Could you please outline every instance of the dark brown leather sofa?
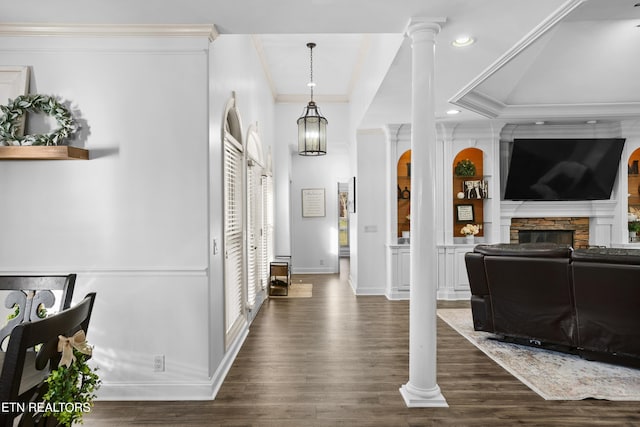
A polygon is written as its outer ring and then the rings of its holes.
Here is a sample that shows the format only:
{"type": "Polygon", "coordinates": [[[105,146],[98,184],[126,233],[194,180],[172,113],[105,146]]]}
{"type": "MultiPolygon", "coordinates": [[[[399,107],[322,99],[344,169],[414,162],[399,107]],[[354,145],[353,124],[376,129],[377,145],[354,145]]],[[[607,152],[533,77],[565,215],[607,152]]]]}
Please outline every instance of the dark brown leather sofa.
{"type": "Polygon", "coordinates": [[[478,245],[465,258],[472,296],[471,303],[475,330],[490,332],[507,341],[578,354],[587,359],[640,367],[640,250],[604,248],[580,249],[576,250],[564,245],[534,243],[530,244],[510,244],[478,245]]]}

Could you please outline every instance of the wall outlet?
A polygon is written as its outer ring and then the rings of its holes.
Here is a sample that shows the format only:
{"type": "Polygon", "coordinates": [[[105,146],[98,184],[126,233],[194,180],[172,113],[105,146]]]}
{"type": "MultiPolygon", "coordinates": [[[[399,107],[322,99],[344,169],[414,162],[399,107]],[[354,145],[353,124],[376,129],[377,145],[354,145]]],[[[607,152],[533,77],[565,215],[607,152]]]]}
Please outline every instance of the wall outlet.
{"type": "Polygon", "coordinates": [[[320,259],[320,265],[324,265],[324,259],[320,259]]]}
{"type": "Polygon", "coordinates": [[[155,357],[154,355],[153,366],[153,371],[156,372],[164,372],[165,370],[165,356],[163,355],[156,355],[155,357]]]}

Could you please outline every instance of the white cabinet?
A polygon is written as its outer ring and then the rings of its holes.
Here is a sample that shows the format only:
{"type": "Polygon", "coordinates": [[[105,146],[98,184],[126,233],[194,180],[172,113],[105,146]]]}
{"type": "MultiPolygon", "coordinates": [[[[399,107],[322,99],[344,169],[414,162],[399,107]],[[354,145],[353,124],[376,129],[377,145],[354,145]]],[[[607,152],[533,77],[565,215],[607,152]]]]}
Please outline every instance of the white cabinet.
{"type": "Polygon", "coordinates": [[[388,299],[395,300],[408,299],[410,292],[410,245],[405,244],[399,245],[389,245],[387,250],[388,258],[388,270],[386,291],[385,293],[388,299]]]}
{"type": "Polygon", "coordinates": [[[438,275],[437,298],[441,300],[469,300],[471,296],[465,261],[465,254],[472,251],[475,245],[471,244],[438,245],[438,275]]]}

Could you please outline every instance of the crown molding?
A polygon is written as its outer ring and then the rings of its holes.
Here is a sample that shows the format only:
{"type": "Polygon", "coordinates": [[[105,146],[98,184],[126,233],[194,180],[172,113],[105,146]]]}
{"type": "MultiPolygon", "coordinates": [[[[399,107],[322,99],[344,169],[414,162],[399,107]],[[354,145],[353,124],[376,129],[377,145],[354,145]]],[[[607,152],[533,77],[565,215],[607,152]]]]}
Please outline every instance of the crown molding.
{"type": "Polygon", "coordinates": [[[572,104],[551,104],[521,105],[507,106],[498,117],[503,120],[530,120],[534,118],[538,120],[552,120],[569,119],[578,120],[597,119],[595,120],[608,119],[619,120],[627,118],[635,118],[640,117],[640,102],[624,102],[619,103],[594,103],[572,104]]]}
{"type": "Polygon", "coordinates": [[[276,86],[269,68],[267,59],[264,51],[264,47],[260,38],[255,35],[251,35],[251,39],[255,50],[261,64],[262,68],[273,98],[275,103],[277,99],[277,91],[276,86]]]}
{"type": "Polygon", "coordinates": [[[0,36],[87,36],[96,37],[119,36],[162,37],[207,37],[211,43],[219,34],[214,25],[122,25],[100,24],[57,24],[25,23],[0,23],[0,36]]]}

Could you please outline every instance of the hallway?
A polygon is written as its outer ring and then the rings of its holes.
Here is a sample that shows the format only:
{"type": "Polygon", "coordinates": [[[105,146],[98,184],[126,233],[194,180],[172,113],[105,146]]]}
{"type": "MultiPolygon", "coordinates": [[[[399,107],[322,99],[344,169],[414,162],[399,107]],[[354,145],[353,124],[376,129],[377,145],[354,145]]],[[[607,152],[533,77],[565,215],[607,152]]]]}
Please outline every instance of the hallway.
{"type": "MultiPolygon", "coordinates": [[[[280,426],[406,426],[445,425],[472,426],[529,424],[550,426],[557,425],[628,425],[640,422],[637,402],[580,401],[576,402],[545,401],[493,362],[444,323],[438,319],[438,382],[450,408],[407,408],[397,389],[408,380],[408,301],[388,301],[382,296],[354,297],[345,276],[336,275],[293,275],[294,282],[313,283],[313,298],[271,299],[265,302],[252,326],[249,334],[215,401],[145,402],[97,402],[93,412],[85,416],[85,426],[161,425],[280,426]]],[[[440,302],[441,307],[465,307],[467,302],[440,302]]]]}

